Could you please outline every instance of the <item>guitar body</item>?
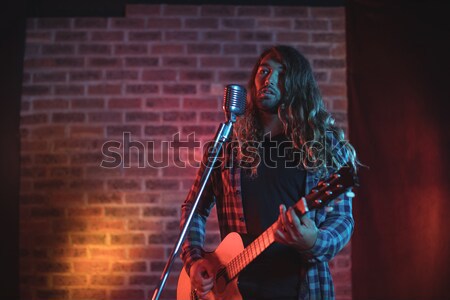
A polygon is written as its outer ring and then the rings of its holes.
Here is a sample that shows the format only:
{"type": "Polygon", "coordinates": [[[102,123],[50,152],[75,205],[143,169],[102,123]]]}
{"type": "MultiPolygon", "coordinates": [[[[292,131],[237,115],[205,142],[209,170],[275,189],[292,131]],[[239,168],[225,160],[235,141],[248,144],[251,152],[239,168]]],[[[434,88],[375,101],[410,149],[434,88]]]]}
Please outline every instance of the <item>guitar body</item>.
{"type": "MultiPolygon", "coordinates": [[[[244,250],[244,245],[239,233],[229,233],[214,252],[210,252],[206,253],[204,258],[213,265],[213,273],[216,281],[212,290],[207,296],[207,300],[217,300],[226,299],[241,300],[242,298],[238,288],[238,278],[236,277],[228,282],[221,277],[217,280],[216,274],[231,260],[244,250]]],[[[178,282],[177,291],[177,300],[193,300],[198,299],[191,285],[190,278],[184,268],[182,269],[178,282]]]]}

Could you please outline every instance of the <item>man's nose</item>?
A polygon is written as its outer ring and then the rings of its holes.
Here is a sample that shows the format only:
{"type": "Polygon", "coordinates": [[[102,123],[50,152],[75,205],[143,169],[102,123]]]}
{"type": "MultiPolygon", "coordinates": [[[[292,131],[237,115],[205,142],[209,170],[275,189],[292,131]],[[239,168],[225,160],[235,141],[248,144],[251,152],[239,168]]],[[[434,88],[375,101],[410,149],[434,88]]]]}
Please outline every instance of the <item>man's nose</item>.
{"type": "Polygon", "coordinates": [[[272,74],[268,74],[265,81],[265,85],[269,86],[270,85],[276,85],[277,83],[277,76],[275,74],[271,73],[272,74]]]}

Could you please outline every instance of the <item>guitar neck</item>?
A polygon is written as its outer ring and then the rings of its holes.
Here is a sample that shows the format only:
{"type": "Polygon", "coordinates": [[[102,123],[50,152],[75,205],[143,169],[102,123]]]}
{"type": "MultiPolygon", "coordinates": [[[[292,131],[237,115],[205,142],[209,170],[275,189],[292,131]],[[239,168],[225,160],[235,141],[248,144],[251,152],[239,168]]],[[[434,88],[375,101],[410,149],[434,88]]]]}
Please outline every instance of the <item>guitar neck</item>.
{"type": "Polygon", "coordinates": [[[249,264],[257,257],[275,241],[274,236],[275,229],[276,227],[276,223],[274,223],[265,231],[257,238],[250,244],[238,255],[229,262],[226,266],[226,272],[230,280],[235,277],[249,264]]]}

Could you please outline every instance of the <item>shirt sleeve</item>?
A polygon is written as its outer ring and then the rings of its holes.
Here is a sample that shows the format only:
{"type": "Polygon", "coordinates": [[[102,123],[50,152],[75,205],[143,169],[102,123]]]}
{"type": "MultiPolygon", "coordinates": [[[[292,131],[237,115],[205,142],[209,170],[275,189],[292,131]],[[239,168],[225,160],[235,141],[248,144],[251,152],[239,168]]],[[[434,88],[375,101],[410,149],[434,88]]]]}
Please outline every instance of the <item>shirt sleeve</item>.
{"type": "MultiPolygon", "coordinates": [[[[325,220],[317,225],[319,229],[317,239],[313,247],[303,253],[308,261],[308,262],[312,263],[329,261],[341,251],[349,241],[354,229],[354,221],[352,213],[352,197],[349,197],[351,190],[351,188],[336,198],[341,200],[335,200],[331,202],[332,211],[325,213],[324,208],[318,213],[322,215],[326,214],[325,220]]],[[[346,141],[342,142],[338,142],[332,139],[331,144],[333,145],[334,159],[336,159],[340,165],[346,165],[349,160],[350,153],[344,146],[346,141]]]]}
{"type": "MultiPolygon", "coordinates": [[[[185,268],[188,274],[192,263],[203,257],[204,252],[203,249],[205,238],[205,229],[206,221],[215,202],[215,198],[213,186],[215,181],[214,177],[216,169],[214,169],[211,175],[210,179],[206,185],[196,211],[193,215],[192,221],[185,240],[182,246],[181,257],[185,265],[185,268]]],[[[202,175],[205,171],[208,158],[207,146],[201,165],[194,182],[184,202],[181,207],[181,214],[180,229],[185,224],[200,189],[202,175]]]]}
{"type": "Polygon", "coordinates": [[[330,260],[340,252],[349,241],[353,232],[354,226],[354,222],[352,214],[352,199],[344,193],[340,197],[342,200],[338,202],[334,201],[332,206],[333,210],[327,213],[325,221],[320,225],[316,242],[312,248],[303,252],[308,262],[312,263],[328,261],[330,260]]]}

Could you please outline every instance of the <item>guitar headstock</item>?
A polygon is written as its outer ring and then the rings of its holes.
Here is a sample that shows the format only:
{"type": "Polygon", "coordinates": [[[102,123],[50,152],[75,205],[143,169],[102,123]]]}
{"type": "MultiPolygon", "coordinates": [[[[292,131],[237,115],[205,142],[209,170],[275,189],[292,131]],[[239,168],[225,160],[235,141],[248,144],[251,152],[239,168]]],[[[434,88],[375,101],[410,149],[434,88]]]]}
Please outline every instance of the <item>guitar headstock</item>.
{"type": "MultiPolygon", "coordinates": [[[[358,186],[358,181],[356,176],[354,173],[353,168],[349,167],[342,167],[339,171],[333,174],[325,180],[319,182],[317,186],[312,189],[311,192],[295,205],[296,210],[302,214],[306,213],[309,210],[317,209],[322,208],[326,206],[333,200],[353,186],[358,186]]],[[[350,195],[351,197],[354,195],[350,195]]]]}

